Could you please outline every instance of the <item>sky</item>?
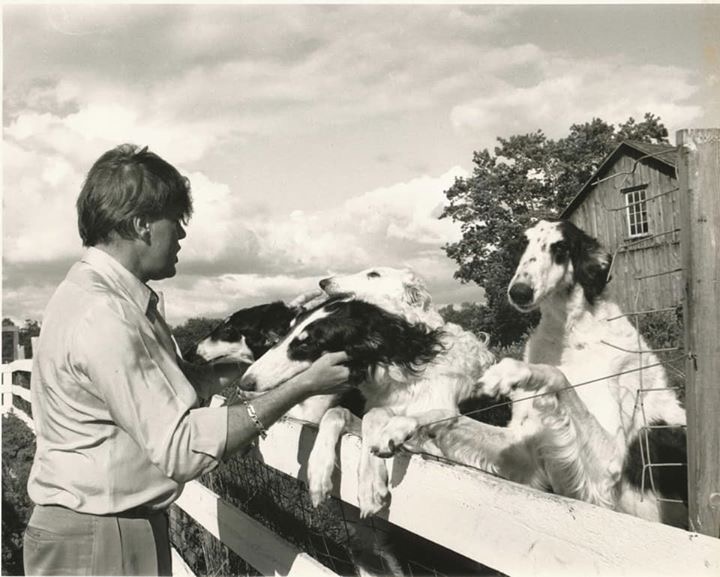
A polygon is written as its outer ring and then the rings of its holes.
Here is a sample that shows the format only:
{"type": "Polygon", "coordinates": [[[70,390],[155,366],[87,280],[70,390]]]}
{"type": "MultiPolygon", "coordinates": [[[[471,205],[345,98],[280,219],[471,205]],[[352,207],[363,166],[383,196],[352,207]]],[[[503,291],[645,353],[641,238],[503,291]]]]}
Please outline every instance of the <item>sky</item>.
{"type": "Polygon", "coordinates": [[[673,138],[677,129],[720,127],[720,3],[641,5],[230,5],[3,5],[3,222],[3,318],[39,320],[54,289],[83,251],[77,231],[75,202],[88,169],[103,152],[125,141],[148,146],[191,180],[195,210],[182,246],[176,277],[152,284],[165,295],[167,320],[174,325],[197,316],[220,318],[242,307],[292,297],[312,289],[325,276],[377,266],[410,267],[425,278],[436,305],[482,301],[482,287],[454,280],[455,263],[446,256],[442,246],[459,238],[459,225],[439,217],[454,179],[471,175],[473,152],[494,146],[497,137],[543,130],[551,139],[566,135],[570,126],[597,117],[616,124],[649,111],[661,117],[673,138]]]}

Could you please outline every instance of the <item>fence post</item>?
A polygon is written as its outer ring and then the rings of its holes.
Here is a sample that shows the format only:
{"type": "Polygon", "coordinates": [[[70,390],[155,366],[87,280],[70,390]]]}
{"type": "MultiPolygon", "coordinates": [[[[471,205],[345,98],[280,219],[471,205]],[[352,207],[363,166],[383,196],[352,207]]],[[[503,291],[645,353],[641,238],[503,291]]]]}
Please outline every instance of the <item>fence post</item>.
{"type": "Polygon", "coordinates": [[[6,416],[11,410],[13,405],[12,380],[12,372],[3,370],[1,377],[2,390],[1,397],[2,408],[1,409],[3,416],[6,416]]]}
{"type": "Polygon", "coordinates": [[[686,365],[686,390],[689,502],[689,522],[693,531],[720,538],[720,428],[718,424],[718,410],[720,406],[720,129],[687,129],[676,132],[676,141],[679,146],[678,171],[680,185],[681,249],[685,277],[684,292],[685,347],[688,354],[686,365]]]}

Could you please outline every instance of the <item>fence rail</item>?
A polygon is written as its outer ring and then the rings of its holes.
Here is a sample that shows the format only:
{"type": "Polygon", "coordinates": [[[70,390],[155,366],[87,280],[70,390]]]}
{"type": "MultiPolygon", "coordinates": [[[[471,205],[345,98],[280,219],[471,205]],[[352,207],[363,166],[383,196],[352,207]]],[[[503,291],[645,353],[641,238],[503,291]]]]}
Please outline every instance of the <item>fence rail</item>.
{"type": "MultiPolygon", "coordinates": [[[[537,491],[464,466],[450,464],[422,455],[401,453],[387,463],[393,495],[391,505],[383,516],[392,523],[509,575],[675,575],[714,576],[720,573],[720,540],[620,514],[582,502],[537,491]]],[[[332,571],[263,526],[198,482],[190,482],[176,505],[264,575],[333,575],[332,571]]],[[[272,426],[267,438],[260,441],[258,449],[264,464],[305,482],[308,456],[315,438],[315,428],[286,418],[272,426]]],[[[357,470],[360,457],[360,438],[345,434],[340,447],[341,468],[333,495],[352,505],[357,505],[357,470]]],[[[30,371],[30,361],[18,361],[2,367],[2,414],[21,413],[12,403],[14,394],[28,400],[27,389],[10,384],[13,371],[30,371]]],[[[189,568],[175,554],[175,574],[188,576],[189,568]]]]}

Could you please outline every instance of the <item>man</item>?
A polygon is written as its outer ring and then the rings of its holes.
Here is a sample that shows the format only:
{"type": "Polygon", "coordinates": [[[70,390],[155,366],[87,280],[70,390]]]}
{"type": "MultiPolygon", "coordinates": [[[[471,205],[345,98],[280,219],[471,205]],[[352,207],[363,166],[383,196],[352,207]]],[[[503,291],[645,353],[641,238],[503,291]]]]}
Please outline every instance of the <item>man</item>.
{"type": "Polygon", "coordinates": [[[187,236],[183,227],[193,210],[189,183],[175,168],[155,154],[131,145],[122,145],[101,155],[89,172],[77,202],[79,232],[87,252],[71,269],[48,303],[34,361],[31,387],[38,446],[28,484],[28,493],[36,505],[24,536],[25,573],[29,575],[124,575],[171,574],[166,508],[180,495],[184,483],[216,467],[222,459],[242,449],[295,404],[315,394],[327,394],[344,388],[348,377],[345,353],[326,354],[301,374],[248,404],[201,409],[198,397],[207,398],[240,375],[238,367],[192,367],[177,358],[171,334],[157,306],[158,298],[146,282],[174,276],[181,240],[187,236]]]}

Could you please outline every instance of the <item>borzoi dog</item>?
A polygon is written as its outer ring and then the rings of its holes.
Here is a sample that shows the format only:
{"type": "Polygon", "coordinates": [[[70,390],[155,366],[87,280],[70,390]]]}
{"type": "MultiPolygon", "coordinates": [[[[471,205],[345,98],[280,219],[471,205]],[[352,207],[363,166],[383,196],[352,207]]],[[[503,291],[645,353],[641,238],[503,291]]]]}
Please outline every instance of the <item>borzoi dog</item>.
{"type": "MultiPolygon", "coordinates": [[[[241,387],[261,390],[269,384],[284,380],[303,370],[323,351],[345,350],[356,365],[351,372],[357,379],[367,410],[362,420],[362,451],[360,464],[358,500],[362,517],[376,513],[384,506],[389,495],[386,464],[381,457],[390,455],[403,444],[411,443],[412,448],[437,454],[438,450],[430,439],[414,442],[413,437],[418,428],[440,416],[457,415],[459,402],[471,395],[479,378],[494,359],[483,341],[453,324],[445,324],[431,305],[431,300],[420,278],[411,271],[383,268],[322,280],[319,285],[330,295],[353,294],[354,298],[342,297],[297,320],[289,335],[248,369],[241,382],[241,387]]],[[[324,414],[308,466],[309,487],[315,506],[327,497],[332,486],[332,474],[335,464],[335,448],[340,435],[347,430],[358,432],[358,421],[343,407],[332,407],[324,414]]]]}
{"type": "Polygon", "coordinates": [[[214,362],[233,361],[248,366],[278,342],[288,331],[292,321],[302,310],[298,307],[277,301],[271,303],[240,309],[224,320],[202,339],[182,354],[185,359],[192,362],[214,362]]]}
{"type": "MultiPolygon", "coordinates": [[[[278,301],[241,309],[229,316],[196,344],[183,353],[183,357],[190,362],[207,363],[235,362],[245,366],[246,370],[251,365],[284,337],[299,317],[316,308],[318,304],[326,301],[328,297],[319,290],[301,295],[289,303],[278,301]]],[[[291,408],[286,415],[295,419],[317,425],[328,408],[340,403],[355,414],[362,414],[362,401],[356,392],[350,390],[343,394],[314,395],[291,408]]],[[[253,396],[246,391],[242,395],[248,397],[253,396]]],[[[236,390],[228,392],[234,397],[236,390]]]]}
{"type": "MultiPolygon", "coordinates": [[[[368,304],[357,303],[348,310],[339,310],[322,290],[300,296],[288,304],[277,302],[241,309],[224,320],[196,345],[184,353],[184,357],[194,362],[235,362],[250,365],[274,345],[299,321],[315,312],[332,310],[335,322],[328,333],[315,333],[315,338],[297,351],[301,357],[315,359],[328,349],[341,350],[335,346],[336,340],[376,343],[366,350],[359,346],[352,347],[351,381],[359,382],[367,370],[367,365],[382,359],[406,365],[411,371],[411,362],[419,362],[433,354],[432,350],[436,343],[429,331],[415,330],[403,331],[401,324],[383,321],[387,315],[368,304]],[[353,336],[353,325],[366,327],[381,326],[385,329],[384,337],[372,339],[353,336]],[[390,353],[387,347],[377,346],[377,342],[393,342],[402,338],[407,344],[403,353],[397,350],[390,353]],[[327,302],[328,307],[318,306],[327,302]],[[340,337],[338,331],[346,333],[340,337]]],[[[385,575],[402,575],[401,565],[394,553],[394,544],[388,534],[388,528],[376,532],[373,526],[358,522],[353,510],[344,512],[349,534],[349,553],[360,576],[385,575]]],[[[317,425],[329,407],[339,405],[353,415],[362,416],[363,404],[359,390],[351,389],[344,394],[330,395],[316,395],[291,408],[285,416],[317,425]]],[[[262,384],[252,389],[266,389],[262,384]]],[[[253,395],[243,390],[242,396],[253,395]]],[[[325,434],[320,426],[319,435],[325,434]]]]}
{"type": "Polygon", "coordinates": [[[507,290],[511,304],[524,313],[540,308],[541,320],[526,344],[524,363],[506,358],[485,373],[480,388],[486,394],[507,393],[514,399],[513,416],[507,430],[464,419],[434,424],[427,430],[447,457],[489,470],[516,481],[647,519],[683,526],[688,522],[685,506],[657,499],[661,497],[687,501],[686,468],[670,466],[644,470],[641,450],[650,450],[644,461],[686,463],[685,434],[685,412],[670,388],[660,362],[617,305],[603,296],[611,259],[598,242],[571,223],[541,221],[526,232],[528,244],[507,290]],[[655,494],[649,480],[642,481],[645,474],[653,475],[655,494]],[[517,402],[531,395],[535,399],[517,402]]]}

